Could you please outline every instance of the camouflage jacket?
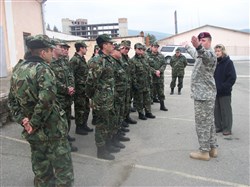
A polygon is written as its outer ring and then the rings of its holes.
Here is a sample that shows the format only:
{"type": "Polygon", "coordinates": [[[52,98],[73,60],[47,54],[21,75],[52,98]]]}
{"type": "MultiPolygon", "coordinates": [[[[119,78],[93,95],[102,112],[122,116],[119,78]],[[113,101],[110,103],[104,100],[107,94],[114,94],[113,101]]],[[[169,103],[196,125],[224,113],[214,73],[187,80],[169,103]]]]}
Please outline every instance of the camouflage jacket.
{"type": "Polygon", "coordinates": [[[154,54],[150,51],[148,51],[147,54],[147,60],[151,68],[151,71],[154,84],[155,83],[164,82],[164,72],[166,68],[166,65],[164,57],[161,53],[154,54]],[[160,73],[160,77],[157,77],[155,73],[157,69],[158,70],[162,73],[160,73]]]}
{"type": "Polygon", "coordinates": [[[130,63],[134,65],[132,76],[132,84],[134,89],[139,92],[148,91],[150,90],[150,86],[152,79],[151,73],[151,69],[149,65],[146,60],[145,56],[140,56],[136,54],[130,61],[130,63]]]}
{"type": "Polygon", "coordinates": [[[22,124],[22,120],[26,117],[28,117],[30,123],[35,130],[30,136],[26,131],[23,131],[23,136],[30,142],[45,141],[58,139],[65,138],[67,134],[68,130],[68,125],[65,116],[65,112],[61,109],[56,101],[56,93],[55,76],[49,65],[43,61],[40,57],[34,56],[30,57],[16,68],[12,75],[11,79],[10,96],[8,104],[10,108],[11,112],[13,118],[17,123],[22,124]]]}
{"type": "Polygon", "coordinates": [[[78,93],[80,94],[85,92],[85,82],[87,78],[88,74],[88,69],[89,69],[86,61],[84,57],[85,56],[81,57],[78,53],[75,53],[73,57],[70,60],[70,66],[73,72],[75,84],[76,95],[78,93]]]}
{"type": "Polygon", "coordinates": [[[133,65],[131,64],[129,56],[127,55],[122,54],[121,63],[122,61],[122,66],[123,66],[127,76],[127,82],[128,86],[126,87],[129,87],[129,84],[131,88],[132,78],[132,71],[133,65]]]}
{"type": "Polygon", "coordinates": [[[195,63],[193,69],[191,77],[191,98],[195,99],[196,100],[214,100],[216,95],[216,89],[214,77],[213,77],[217,61],[216,55],[215,54],[211,48],[207,50],[203,47],[200,48],[202,49],[197,50],[189,46],[186,47],[188,53],[195,59],[195,63]]]}
{"type": "Polygon", "coordinates": [[[64,100],[65,98],[65,96],[69,96],[68,93],[68,87],[74,87],[74,79],[69,67],[62,58],[60,58],[57,60],[53,58],[52,62],[50,64],[51,69],[53,70],[56,77],[57,95],[58,99],[60,100],[64,100]]]}
{"type": "Polygon", "coordinates": [[[185,70],[184,72],[186,65],[187,67],[187,60],[185,56],[181,54],[180,55],[178,58],[176,55],[174,55],[172,56],[170,61],[170,65],[172,68],[172,76],[184,76],[185,72],[185,70]]]}
{"type": "Polygon", "coordinates": [[[111,59],[113,63],[114,72],[115,84],[115,95],[116,93],[119,98],[119,94],[125,94],[127,87],[127,74],[123,66],[122,67],[122,63],[121,60],[116,59],[112,57],[111,58],[111,59]]]}
{"type": "Polygon", "coordinates": [[[95,57],[91,58],[91,62],[88,62],[90,68],[86,82],[86,95],[90,98],[92,99],[93,108],[97,110],[109,110],[113,109],[114,105],[114,88],[115,84],[114,75],[114,69],[112,62],[111,57],[106,55],[101,51],[99,51],[99,55],[95,57]]]}

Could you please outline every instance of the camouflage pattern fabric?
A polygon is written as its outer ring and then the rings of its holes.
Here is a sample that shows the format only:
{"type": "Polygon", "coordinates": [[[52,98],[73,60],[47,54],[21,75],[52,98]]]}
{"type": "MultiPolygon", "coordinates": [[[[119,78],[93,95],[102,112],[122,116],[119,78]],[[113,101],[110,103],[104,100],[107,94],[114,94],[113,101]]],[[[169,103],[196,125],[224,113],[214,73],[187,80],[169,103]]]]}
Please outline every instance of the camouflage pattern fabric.
{"type": "MultiPolygon", "coordinates": [[[[151,96],[151,97],[156,98],[158,97],[159,100],[165,100],[164,89],[164,72],[166,68],[166,65],[164,57],[161,53],[154,54],[149,50],[147,53],[147,60],[151,68],[152,76],[151,96]],[[156,70],[158,70],[162,73],[160,73],[160,77],[157,77],[155,73],[156,70]]],[[[155,46],[157,44],[156,42],[155,46]]]]}
{"type": "Polygon", "coordinates": [[[215,101],[213,100],[206,100],[202,101],[194,100],[195,118],[196,130],[198,137],[198,141],[200,146],[200,150],[203,151],[210,151],[211,148],[217,147],[217,143],[216,136],[214,121],[214,105],[215,101]]]}
{"type": "Polygon", "coordinates": [[[125,95],[127,88],[128,84],[127,83],[127,73],[126,73],[122,64],[121,60],[118,60],[112,57],[111,56],[112,63],[113,61],[114,73],[115,83],[114,102],[114,107],[115,115],[113,121],[114,119],[114,128],[113,132],[115,135],[117,131],[121,126],[121,124],[124,119],[125,100],[125,95]]]}
{"type": "Polygon", "coordinates": [[[126,73],[127,77],[127,85],[125,94],[125,98],[124,115],[124,119],[128,116],[130,112],[131,103],[132,97],[133,99],[132,80],[132,72],[133,64],[131,64],[129,56],[127,55],[122,54],[122,59],[121,57],[122,64],[126,73]]]}
{"type": "Polygon", "coordinates": [[[199,50],[198,51],[189,46],[187,47],[187,51],[195,60],[195,65],[194,63],[193,71],[191,77],[191,98],[192,98],[196,100],[210,100],[215,98],[216,94],[216,90],[215,81],[213,77],[217,61],[216,55],[214,53],[212,49],[207,50],[203,47],[199,50]]]}
{"type": "Polygon", "coordinates": [[[176,84],[176,80],[178,76],[178,88],[183,88],[183,80],[185,72],[185,68],[187,65],[187,61],[185,56],[181,54],[180,55],[178,58],[176,55],[174,55],[172,56],[170,61],[170,65],[172,68],[172,80],[170,84],[170,88],[175,88],[176,84]]]}
{"type": "Polygon", "coordinates": [[[74,87],[74,78],[70,70],[68,65],[66,63],[64,58],[61,58],[57,60],[56,59],[52,59],[52,61],[50,64],[51,69],[53,70],[56,77],[57,95],[57,97],[58,101],[62,108],[66,113],[67,119],[70,128],[71,122],[71,118],[70,120],[71,114],[71,110],[72,98],[68,93],[68,87],[74,87]]]}
{"type": "Polygon", "coordinates": [[[73,57],[70,60],[70,65],[74,75],[75,85],[74,105],[75,109],[75,120],[76,126],[80,126],[86,124],[88,120],[89,113],[90,111],[89,100],[86,96],[85,91],[85,82],[87,78],[89,69],[86,61],[84,57],[82,57],[77,53],[75,53],[73,57]]]}
{"type": "Polygon", "coordinates": [[[30,123],[35,130],[32,134],[28,134],[27,131],[23,130],[22,135],[30,144],[31,147],[33,172],[35,173],[35,186],[48,186],[51,182],[55,181],[56,184],[67,184],[64,186],[72,186],[74,177],[69,144],[67,138],[68,130],[68,126],[65,113],[59,106],[58,102],[56,100],[56,82],[54,73],[48,64],[44,62],[44,60],[37,56],[31,56],[16,68],[11,78],[11,83],[9,105],[13,119],[18,123],[22,125],[22,119],[28,117],[30,123]],[[64,150],[64,153],[59,157],[54,157],[54,159],[50,159],[45,151],[40,149],[45,144],[51,149],[51,154],[57,154],[55,150],[64,150]],[[54,171],[58,173],[53,181],[50,181],[50,177],[46,175],[49,173],[54,173],[54,171]],[[45,155],[46,162],[40,163],[40,155],[45,155]],[[48,170],[45,173],[41,166],[44,164],[48,170]],[[47,143],[49,142],[65,142],[60,144],[47,143]],[[55,164],[59,162],[62,163],[59,167],[55,164]],[[60,171],[63,170],[64,174],[60,176],[60,171]]]}
{"type": "Polygon", "coordinates": [[[136,108],[139,113],[142,113],[144,108],[145,108],[146,113],[151,113],[151,103],[150,90],[151,78],[152,80],[151,73],[151,69],[146,60],[144,56],[140,56],[136,54],[130,61],[134,66],[133,72],[134,70],[133,77],[133,81],[132,83],[135,91],[134,93],[134,97],[136,104],[136,108]]]}
{"type": "Polygon", "coordinates": [[[95,111],[96,115],[97,121],[95,132],[95,138],[97,146],[104,146],[106,139],[110,134],[110,129],[111,123],[114,107],[114,88],[115,84],[114,75],[114,71],[112,62],[111,57],[106,55],[101,51],[99,51],[99,55],[91,59],[91,62],[88,63],[90,68],[86,82],[86,93],[88,97],[92,99],[92,106],[95,111]]]}

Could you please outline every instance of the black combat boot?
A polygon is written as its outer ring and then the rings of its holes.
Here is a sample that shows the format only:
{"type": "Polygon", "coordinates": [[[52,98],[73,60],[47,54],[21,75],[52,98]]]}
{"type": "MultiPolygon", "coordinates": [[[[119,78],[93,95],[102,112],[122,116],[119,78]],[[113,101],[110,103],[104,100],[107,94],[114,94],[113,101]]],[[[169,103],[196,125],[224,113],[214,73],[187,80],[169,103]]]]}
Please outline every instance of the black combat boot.
{"type": "Polygon", "coordinates": [[[157,99],[159,98],[153,98],[153,102],[157,103],[161,102],[157,99]]]}
{"type": "Polygon", "coordinates": [[[130,130],[124,127],[121,127],[121,131],[125,132],[129,132],[130,130]]]}
{"type": "Polygon", "coordinates": [[[71,152],[77,152],[78,150],[78,149],[75,145],[74,147],[70,141],[70,144],[71,152]]]}
{"type": "Polygon", "coordinates": [[[171,95],[175,94],[174,93],[174,88],[171,88],[170,96],[171,95]]]}
{"type": "Polygon", "coordinates": [[[123,142],[128,141],[130,141],[130,138],[124,136],[120,131],[120,129],[117,134],[117,136],[118,140],[123,142]]]}
{"type": "Polygon", "coordinates": [[[116,158],[114,156],[109,153],[106,149],[106,146],[104,145],[105,146],[97,147],[97,158],[108,160],[113,160],[116,158]]]}
{"type": "Polygon", "coordinates": [[[129,124],[124,120],[123,119],[121,126],[126,128],[129,127],[129,124]]]}
{"type": "Polygon", "coordinates": [[[178,88],[178,95],[181,95],[181,88],[178,88]]]}
{"type": "Polygon", "coordinates": [[[135,107],[131,107],[130,110],[130,112],[136,112],[136,108],[135,107]]]}
{"type": "Polygon", "coordinates": [[[144,115],[148,118],[155,118],[155,116],[151,113],[147,113],[144,115]]]}
{"type": "Polygon", "coordinates": [[[160,101],[160,110],[167,111],[169,110],[165,107],[164,101],[162,101],[164,100],[160,101]]]}
{"type": "Polygon", "coordinates": [[[137,121],[132,119],[132,118],[129,117],[131,116],[127,116],[127,119],[126,117],[125,122],[129,123],[130,124],[137,124],[137,121]]]}
{"type": "Polygon", "coordinates": [[[139,115],[139,119],[143,120],[147,120],[147,117],[142,113],[138,113],[139,115]]]}
{"type": "Polygon", "coordinates": [[[75,133],[81,135],[88,135],[88,132],[83,128],[84,127],[79,125],[77,126],[76,127],[75,133]]]}
{"type": "Polygon", "coordinates": [[[121,149],[124,149],[125,147],[125,145],[120,142],[117,136],[118,135],[114,135],[111,141],[113,146],[117,147],[121,149]]]}
{"type": "Polygon", "coordinates": [[[67,137],[67,138],[69,142],[72,142],[76,140],[75,138],[70,136],[69,134],[67,137]]]}
{"type": "Polygon", "coordinates": [[[93,128],[88,127],[86,122],[85,124],[84,122],[83,127],[83,129],[87,132],[93,132],[93,128]]]}
{"type": "Polygon", "coordinates": [[[120,152],[120,148],[119,147],[115,147],[111,141],[111,140],[109,137],[106,141],[106,150],[111,153],[115,153],[120,152]]]}

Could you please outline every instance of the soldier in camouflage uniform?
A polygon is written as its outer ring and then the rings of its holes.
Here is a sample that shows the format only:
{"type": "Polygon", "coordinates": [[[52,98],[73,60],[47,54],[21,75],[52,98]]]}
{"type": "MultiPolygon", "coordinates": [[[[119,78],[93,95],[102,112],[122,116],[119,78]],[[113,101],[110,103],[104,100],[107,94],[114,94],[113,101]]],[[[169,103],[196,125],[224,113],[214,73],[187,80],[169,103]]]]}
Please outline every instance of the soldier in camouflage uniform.
{"type": "Polygon", "coordinates": [[[147,62],[145,57],[144,55],[145,51],[144,50],[144,46],[140,43],[135,43],[134,48],[136,53],[132,59],[130,61],[133,65],[134,66],[133,71],[133,76],[132,85],[135,92],[134,95],[134,99],[136,103],[136,108],[138,112],[139,118],[139,119],[143,120],[147,120],[147,118],[155,118],[155,117],[151,112],[151,99],[150,94],[151,74],[151,69],[147,62]],[[144,112],[144,108],[145,110],[145,115],[144,112]]]}
{"type": "MultiPolygon", "coordinates": [[[[54,39],[53,38],[52,43],[55,47],[53,50],[53,56],[52,61],[50,64],[51,69],[53,70],[56,77],[57,95],[57,99],[60,104],[62,108],[66,113],[69,128],[70,130],[71,122],[71,106],[72,100],[71,98],[75,92],[74,85],[74,80],[73,76],[70,71],[68,65],[67,66],[64,60],[65,60],[63,56],[63,50],[62,50],[64,43],[58,39],[54,39]]],[[[77,147],[73,146],[70,142],[71,147],[71,151],[74,152],[78,150],[77,147]]],[[[74,139],[68,135],[68,140],[74,141],[74,139]]]]}
{"type": "Polygon", "coordinates": [[[210,160],[210,157],[217,157],[217,142],[215,133],[214,116],[214,110],[216,91],[215,81],[213,77],[217,61],[216,55],[215,54],[211,47],[211,35],[207,32],[203,32],[198,35],[198,38],[194,36],[191,39],[194,48],[187,45],[186,48],[188,52],[195,60],[193,71],[191,77],[191,96],[194,100],[195,120],[196,126],[196,130],[198,137],[200,148],[198,152],[191,152],[190,157],[194,159],[206,160],[210,160]]]}
{"type": "Polygon", "coordinates": [[[125,95],[127,88],[127,75],[123,65],[121,61],[121,51],[120,53],[121,45],[119,44],[114,44],[114,49],[111,53],[111,59],[113,63],[114,75],[115,82],[114,103],[115,116],[113,116],[113,122],[114,128],[113,133],[113,137],[112,141],[114,146],[122,148],[126,147],[118,141],[127,141],[131,140],[127,137],[121,136],[122,131],[128,132],[129,130],[122,126],[122,123],[124,119],[125,99],[125,95]]]}
{"type": "Polygon", "coordinates": [[[84,56],[86,54],[87,50],[87,45],[82,41],[77,41],[75,44],[76,51],[74,55],[70,60],[70,65],[74,75],[75,87],[74,103],[75,111],[75,120],[76,128],[75,133],[78,134],[83,135],[87,135],[88,133],[93,131],[93,129],[89,128],[87,125],[88,118],[90,110],[89,102],[89,98],[86,96],[85,91],[85,82],[87,78],[88,72],[88,66],[84,56]]]}
{"type": "Polygon", "coordinates": [[[100,48],[99,55],[93,57],[89,63],[88,63],[90,68],[86,83],[86,93],[88,97],[92,99],[92,107],[95,111],[96,115],[95,136],[95,140],[97,148],[97,157],[103,159],[112,160],[116,158],[110,153],[119,151],[119,147],[114,147],[108,144],[112,138],[112,119],[115,114],[114,109],[114,88],[115,84],[114,79],[114,73],[113,64],[110,55],[113,49],[113,41],[106,33],[97,37],[96,40],[97,43],[100,48]]]}
{"type": "Polygon", "coordinates": [[[178,77],[178,95],[181,95],[181,90],[183,87],[183,80],[185,72],[185,68],[187,65],[187,60],[185,56],[181,54],[181,52],[180,48],[177,48],[175,52],[175,55],[172,56],[170,61],[170,65],[172,68],[172,80],[170,84],[171,92],[170,94],[173,95],[175,86],[176,86],[176,80],[178,77]]]}
{"type": "MultiPolygon", "coordinates": [[[[130,63],[130,59],[128,55],[128,53],[131,47],[131,42],[128,40],[123,40],[121,43],[121,50],[120,50],[122,54],[122,58],[121,59],[122,63],[127,75],[127,83],[125,95],[125,100],[124,117],[124,121],[130,124],[136,124],[137,122],[137,121],[131,118],[129,114],[130,114],[131,103],[132,97],[132,72],[133,64],[130,63]]],[[[125,127],[127,126],[125,125],[124,125],[125,127]]]]}
{"type": "Polygon", "coordinates": [[[56,82],[54,74],[48,63],[50,63],[52,59],[52,47],[50,39],[45,35],[37,35],[27,41],[27,47],[30,49],[32,56],[29,57],[14,71],[11,79],[11,83],[9,103],[13,119],[24,127],[22,135],[29,143],[31,147],[31,156],[32,168],[35,175],[34,182],[34,186],[40,187],[55,186],[73,186],[74,175],[69,143],[67,139],[68,129],[67,118],[66,120],[65,112],[60,108],[56,98],[56,82]]]}
{"type": "Polygon", "coordinates": [[[159,44],[156,42],[155,42],[151,44],[151,47],[147,54],[147,60],[151,68],[152,73],[153,91],[156,93],[153,93],[153,96],[154,100],[158,98],[160,101],[160,110],[167,111],[169,110],[165,107],[164,100],[165,100],[164,89],[164,72],[166,68],[166,65],[164,57],[161,53],[158,52],[159,44]]]}

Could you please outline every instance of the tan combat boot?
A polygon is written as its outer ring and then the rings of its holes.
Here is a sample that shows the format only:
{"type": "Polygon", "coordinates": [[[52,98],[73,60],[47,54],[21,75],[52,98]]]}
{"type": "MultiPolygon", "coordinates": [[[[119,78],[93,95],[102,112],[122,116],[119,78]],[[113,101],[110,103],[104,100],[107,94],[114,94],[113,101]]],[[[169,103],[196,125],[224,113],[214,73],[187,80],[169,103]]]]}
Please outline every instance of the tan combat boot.
{"type": "Polygon", "coordinates": [[[190,158],[201,160],[208,161],[210,160],[209,152],[204,152],[198,151],[196,152],[191,152],[190,154],[190,158]]]}
{"type": "Polygon", "coordinates": [[[218,156],[218,152],[217,148],[211,148],[211,150],[209,152],[209,156],[215,158],[218,156]]]}

